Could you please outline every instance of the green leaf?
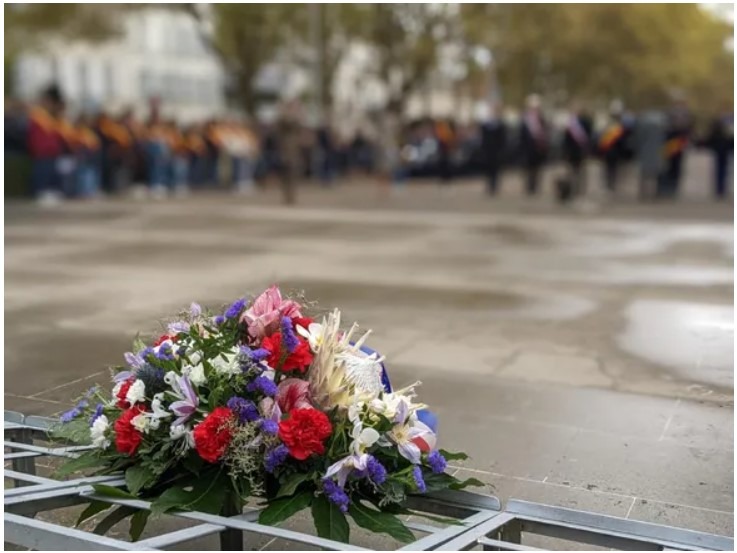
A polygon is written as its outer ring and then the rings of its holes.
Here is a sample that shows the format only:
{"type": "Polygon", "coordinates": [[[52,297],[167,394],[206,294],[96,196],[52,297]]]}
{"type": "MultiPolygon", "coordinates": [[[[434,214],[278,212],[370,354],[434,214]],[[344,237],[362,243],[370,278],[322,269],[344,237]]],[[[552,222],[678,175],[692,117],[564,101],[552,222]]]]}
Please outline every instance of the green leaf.
{"type": "Polygon", "coordinates": [[[488,486],[487,484],[475,478],[469,478],[462,481],[458,481],[451,483],[448,487],[453,490],[460,490],[465,488],[469,486],[482,487],[488,486]]]}
{"type": "Polygon", "coordinates": [[[144,349],[145,349],[146,345],[144,341],[140,338],[140,334],[137,334],[133,342],[133,346],[132,348],[134,353],[138,353],[144,349]]]}
{"type": "Polygon", "coordinates": [[[132,516],[130,524],[129,533],[132,542],[138,541],[141,535],[145,528],[150,511],[146,510],[139,510],[132,516]]]}
{"type": "Polygon", "coordinates": [[[349,543],[349,526],[345,516],[336,505],[332,503],[323,495],[312,500],[311,509],[313,520],[318,536],[324,538],[342,542],[349,543]]]}
{"type": "Polygon", "coordinates": [[[468,460],[468,455],[462,452],[456,452],[456,453],[445,451],[447,450],[440,449],[439,451],[442,456],[448,461],[459,460],[468,460]]]}
{"type": "Polygon", "coordinates": [[[107,509],[113,506],[109,503],[97,500],[90,501],[90,503],[80,515],[75,524],[76,528],[86,520],[107,509]]]}
{"type": "Polygon", "coordinates": [[[70,459],[57,469],[54,474],[56,478],[62,478],[80,470],[97,467],[101,467],[105,465],[105,459],[100,457],[98,453],[90,451],[92,452],[87,452],[74,459],[70,459]]]}
{"type": "Polygon", "coordinates": [[[290,497],[273,500],[269,504],[259,515],[259,523],[269,525],[275,525],[287,519],[298,512],[310,506],[313,496],[311,492],[306,491],[290,497]]]}
{"type": "Polygon", "coordinates": [[[125,475],[126,484],[129,491],[133,494],[137,494],[143,488],[152,483],[156,480],[156,475],[146,467],[140,464],[138,464],[130,467],[126,470],[125,475]]]}
{"type": "Polygon", "coordinates": [[[114,526],[125,518],[134,514],[137,510],[136,508],[125,506],[120,506],[111,512],[103,519],[98,524],[93,531],[95,534],[104,535],[114,526]]]}
{"type": "Polygon", "coordinates": [[[126,499],[138,499],[137,496],[131,494],[121,489],[115,487],[99,484],[93,484],[92,486],[96,493],[105,496],[126,499]]]}
{"type": "Polygon", "coordinates": [[[89,426],[89,420],[87,416],[81,416],[66,423],[60,423],[53,426],[49,431],[50,436],[56,440],[64,440],[80,445],[87,445],[91,444],[91,440],[89,426]]]}
{"type": "Polygon", "coordinates": [[[161,514],[173,509],[197,510],[213,514],[220,513],[229,483],[222,472],[206,474],[189,484],[185,484],[167,489],[152,503],[151,510],[153,514],[161,514]]]}
{"type": "Polygon", "coordinates": [[[404,543],[411,543],[415,538],[411,531],[403,524],[399,518],[394,515],[370,508],[355,500],[349,508],[349,513],[358,525],[370,531],[381,533],[385,533],[397,540],[404,543]]]}
{"type": "Polygon", "coordinates": [[[276,497],[278,498],[283,497],[290,496],[294,494],[298,486],[307,479],[307,475],[303,473],[296,473],[289,476],[286,482],[280,487],[276,497]]]}

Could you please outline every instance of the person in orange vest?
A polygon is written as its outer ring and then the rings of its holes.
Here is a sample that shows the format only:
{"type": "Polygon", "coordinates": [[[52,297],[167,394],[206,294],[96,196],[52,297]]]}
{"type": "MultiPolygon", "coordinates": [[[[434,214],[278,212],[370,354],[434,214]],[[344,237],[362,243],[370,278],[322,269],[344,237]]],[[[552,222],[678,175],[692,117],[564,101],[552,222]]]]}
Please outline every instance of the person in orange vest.
{"type": "Polygon", "coordinates": [[[57,167],[57,163],[64,151],[64,141],[58,126],[57,119],[64,111],[64,101],[60,90],[56,85],[52,85],[44,91],[38,104],[30,109],[27,137],[27,149],[32,161],[31,178],[32,192],[40,204],[49,206],[58,203],[62,198],[60,177],[57,167]]]}
{"type": "Polygon", "coordinates": [[[77,163],[76,180],[76,194],[83,198],[94,198],[99,194],[101,175],[101,140],[93,130],[88,117],[81,115],[78,119],[74,128],[76,139],[76,146],[75,151],[77,163]]]}
{"type": "Polygon", "coordinates": [[[607,189],[611,192],[616,191],[620,164],[623,162],[626,156],[627,144],[629,139],[630,131],[624,120],[624,112],[622,103],[619,101],[614,101],[610,108],[610,119],[603,131],[599,136],[598,141],[598,151],[604,163],[605,173],[605,181],[607,189]]]}
{"type": "Polygon", "coordinates": [[[131,135],[127,128],[105,112],[101,112],[98,116],[95,126],[96,131],[100,139],[100,153],[102,166],[101,187],[106,193],[118,192],[129,184],[131,179],[129,168],[130,164],[129,160],[133,143],[131,135]]]}
{"type": "Polygon", "coordinates": [[[453,174],[453,155],[455,150],[457,138],[454,123],[448,120],[442,120],[437,122],[434,126],[435,137],[438,144],[438,169],[441,180],[443,184],[450,184],[453,174]]]}
{"type": "Polygon", "coordinates": [[[662,196],[672,198],[676,197],[679,193],[684,157],[688,145],[693,124],[692,117],[684,100],[679,98],[668,114],[668,128],[664,150],[666,161],[666,171],[663,184],[662,196]]]}

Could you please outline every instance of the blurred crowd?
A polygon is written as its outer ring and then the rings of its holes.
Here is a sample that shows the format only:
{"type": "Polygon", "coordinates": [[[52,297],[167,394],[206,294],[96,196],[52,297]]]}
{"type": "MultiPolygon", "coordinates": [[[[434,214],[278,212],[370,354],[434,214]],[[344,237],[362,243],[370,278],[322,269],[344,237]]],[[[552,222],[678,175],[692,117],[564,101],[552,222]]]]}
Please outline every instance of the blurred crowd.
{"type": "Polygon", "coordinates": [[[565,166],[554,185],[561,202],[584,195],[587,187],[585,165],[588,159],[600,160],[602,184],[613,193],[619,189],[624,164],[636,164],[639,174],[640,199],[674,198],[679,194],[686,152],[693,147],[709,148],[714,158],[713,193],[718,199],[727,196],[733,147],[733,114],[730,106],[714,116],[706,132],[696,133],[691,113],[682,100],[667,109],[631,113],[619,102],[613,102],[606,118],[598,121],[575,104],[563,118],[545,116],[539,96],[531,95],[518,118],[504,117],[501,104],[491,103],[483,122],[461,125],[452,120],[423,119],[403,123],[398,110],[390,108],[376,115],[371,132],[356,131],[352,136],[341,135],[327,122],[323,126],[307,127],[298,100],[282,103],[277,119],[267,124],[250,122],[242,118],[211,120],[185,126],[161,117],[158,105],[153,102],[146,121],[139,121],[130,110],[115,115],[102,113],[67,118],[62,91],[51,85],[32,107],[5,100],[5,156],[22,156],[30,160],[29,191],[43,204],[57,203],[65,198],[91,198],[128,192],[140,198],[162,199],[170,195],[184,195],[194,188],[229,187],[237,193],[247,193],[271,175],[281,182],[285,203],[295,203],[297,183],[306,178],[316,179],[325,186],[332,186],[337,178],[357,171],[375,176],[399,189],[411,177],[434,177],[447,186],[458,176],[485,175],[488,194],[495,195],[503,184],[505,171],[512,168],[524,171],[526,194],[537,195],[544,166],[554,163],[565,166]]]}

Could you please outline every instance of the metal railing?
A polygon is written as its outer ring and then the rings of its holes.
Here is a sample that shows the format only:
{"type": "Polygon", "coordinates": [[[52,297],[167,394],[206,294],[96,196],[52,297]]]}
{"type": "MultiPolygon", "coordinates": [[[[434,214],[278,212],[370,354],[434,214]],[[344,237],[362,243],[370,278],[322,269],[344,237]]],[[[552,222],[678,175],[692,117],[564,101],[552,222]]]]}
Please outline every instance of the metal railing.
{"type": "MultiPolygon", "coordinates": [[[[250,509],[232,518],[187,510],[167,514],[193,525],[132,542],[96,534],[88,531],[34,518],[38,514],[99,501],[140,510],[150,510],[151,502],[96,494],[92,484],[120,487],[126,485],[122,475],[79,477],[68,480],[60,480],[38,475],[36,461],[45,458],[75,457],[85,447],[71,446],[37,445],[48,441],[47,432],[54,420],[5,411],[5,461],[13,466],[3,474],[16,486],[4,491],[4,525],[6,542],[36,550],[148,550],[171,549],[196,539],[219,534],[221,550],[244,550],[244,537],[279,538],[311,547],[329,550],[363,550],[367,549],[276,526],[258,524],[259,509],[250,509]]],[[[399,549],[415,551],[480,549],[503,551],[522,551],[539,550],[522,543],[524,537],[534,534],[610,548],[629,550],[733,550],[733,538],[511,499],[503,511],[498,498],[462,491],[448,491],[409,498],[406,505],[421,514],[404,523],[421,537],[399,549]],[[457,519],[458,523],[434,525],[418,522],[423,513],[457,519]]]]}

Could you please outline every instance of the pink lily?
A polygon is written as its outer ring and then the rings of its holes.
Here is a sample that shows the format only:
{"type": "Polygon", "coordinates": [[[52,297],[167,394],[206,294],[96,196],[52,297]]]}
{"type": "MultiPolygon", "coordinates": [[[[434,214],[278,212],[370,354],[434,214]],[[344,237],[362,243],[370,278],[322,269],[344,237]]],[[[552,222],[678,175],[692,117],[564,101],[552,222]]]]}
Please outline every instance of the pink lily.
{"type": "Polygon", "coordinates": [[[254,301],[252,305],[245,311],[241,317],[241,322],[247,322],[249,336],[255,339],[261,339],[272,332],[278,330],[282,316],[295,317],[301,317],[300,306],[298,303],[292,300],[284,300],[279,289],[276,285],[272,285],[258,297],[254,301]]]}

